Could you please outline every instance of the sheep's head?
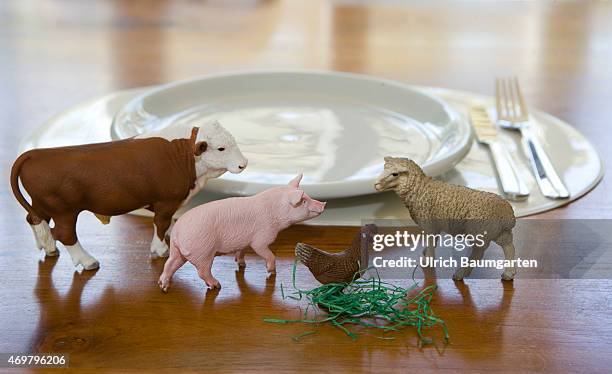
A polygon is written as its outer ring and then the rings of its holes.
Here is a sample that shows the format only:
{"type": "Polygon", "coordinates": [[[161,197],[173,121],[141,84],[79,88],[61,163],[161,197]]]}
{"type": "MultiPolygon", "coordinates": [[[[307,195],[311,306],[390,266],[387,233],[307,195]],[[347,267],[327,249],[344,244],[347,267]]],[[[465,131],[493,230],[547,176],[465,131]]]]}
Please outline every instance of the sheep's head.
{"type": "Polygon", "coordinates": [[[384,159],[385,163],[383,172],[381,174],[377,179],[375,186],[375,189],[380,192],[389,190],[393,190],[401,184],[406,184],[411,177],[419,176],[425,176],[422,170],[414,161],[405,158],[385,157],[384,159]]]}

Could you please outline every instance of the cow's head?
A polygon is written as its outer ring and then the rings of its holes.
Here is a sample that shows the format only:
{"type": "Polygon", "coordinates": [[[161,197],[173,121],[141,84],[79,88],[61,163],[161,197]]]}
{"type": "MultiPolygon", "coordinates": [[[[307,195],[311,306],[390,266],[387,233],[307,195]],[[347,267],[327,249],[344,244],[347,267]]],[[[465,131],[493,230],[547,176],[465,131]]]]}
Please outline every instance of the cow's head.
{"type": "Polygon", "coordinates": [[[199,126],[201,127],[197,135],[196,148],[196,173],[198,177],[207,172],[212,177],[218,177],[226,171],[233,173],[240,173],[246,168],[248,161],[242,154],[235,140],[231,134],[216,121],[199,126]]]}

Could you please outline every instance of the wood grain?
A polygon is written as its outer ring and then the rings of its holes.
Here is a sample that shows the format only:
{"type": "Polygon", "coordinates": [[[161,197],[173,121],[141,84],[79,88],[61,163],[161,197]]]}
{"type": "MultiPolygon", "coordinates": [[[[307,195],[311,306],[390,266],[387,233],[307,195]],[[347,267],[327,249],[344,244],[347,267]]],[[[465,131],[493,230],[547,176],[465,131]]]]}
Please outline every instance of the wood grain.
{"type": "MultiPolygon", "coordinates": [[[[418,3],[345,1],[248,1],[244,2],[146,1],[12,1],[0,3],[0,161],[5,182],[21,138],[54,114],[80,101],[119,89],[156,84],[213,72],[254,68],[315,68],[366,73],[416,84],[447,87],[492,94],[494,76],[519,75],[527,102],[574,125],[598,146],[605,161],[611,155],[612,79],[611,59],[612,5],[608,2],[540,3],[418,3]]],[[[293,303],[281,298],[280,285],[289,286],[294,242],[303,241],[328,250],[341,249],[350,242],[357,228],[297,226],[282,233],[273,247],[279,257],[278,276],[268,279],[262,259],[248,255],[246,272],[237,272],[231,257],[217,258],[213,271],[224,287],[220,292],[208,292],[189,264],[177,273],[171,292],[163,295],[155,285],[164,260],[151,260],[147,251],[152,232],[149,220],[123,216],[102,227],[93,216],[83,215],[78,228],[83,245],[102,262],[100,271],[76,274],[65,250],[58,259],[44,259],[36,249],[22,209],[14,200],[7,182],[0,185],[0,352],[71,352],[71,368],[106,371],[172,369],[218,371],[407,371],[411,370],[536,371],[576,371],[607,372],[612,364],[612,318],[610,314],[612,284],[611,280],[517,280],[511,285],[497,280],[437,281],[440,287],[434,298],[435,311],[448,322],[452,343],[444,346],[437,331],[438,346],[419,348],[412,330],[392,341],[379,339],[371,332],[354,342],[332,327],[320,326],[316,334],[296,343],[290,337],[308,329],[298,325],[270,325],[263,322],[264,317],[292,318],[298,315],[293,303]]],[[[612,206],[607,178],[595,190],[572,204],[536,218],[611,218],[612,206]]],[[[302,266],[297,273],[301,287],[313,287],[316,283],[302,266]]]]}

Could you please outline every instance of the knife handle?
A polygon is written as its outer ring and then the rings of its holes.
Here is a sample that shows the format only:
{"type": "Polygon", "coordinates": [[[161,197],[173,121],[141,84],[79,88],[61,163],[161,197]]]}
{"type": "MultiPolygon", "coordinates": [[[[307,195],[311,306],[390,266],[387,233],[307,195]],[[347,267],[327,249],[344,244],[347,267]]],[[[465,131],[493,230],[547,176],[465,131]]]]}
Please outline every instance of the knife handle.
{"type": "Polygon", "coordinates": [[[521,133],[522,141],[525,153],[529,159],[532,169],[539,187],[544,196],[553,199],[564,199],[569,198],[570,194],[551,162],[547,154],[542,147],[538,139],[526,128],[522,128],[521,133]]]}
{"type": "Polygon", "coordinates": [[[528,196],[530,192],[528,187],[520,176],[517,168],[506,148],[496,141],[492,141],[488,143],[493,162],[499,179],[501,190],[507,199],[517,201],[525,200],[528,196]]]}

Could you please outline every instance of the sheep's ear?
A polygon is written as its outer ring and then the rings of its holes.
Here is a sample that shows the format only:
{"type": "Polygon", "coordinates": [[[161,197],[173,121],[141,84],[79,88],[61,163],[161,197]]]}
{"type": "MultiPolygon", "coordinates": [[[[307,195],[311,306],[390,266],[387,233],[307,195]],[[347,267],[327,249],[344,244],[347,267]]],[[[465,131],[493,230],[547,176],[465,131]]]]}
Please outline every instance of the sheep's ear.
{"type": "Polygon", "coordinates": [[[384,156],[384,161],[386,162],[390,162],[392,161],[392,157],[388,156],[386,156],[385,158],[384,156]]]}
{"type": "Polygon", "coordinates": [[[299,204],[303,197],[304,193],[304,191],[300,190],[290,191],[289,195],[288,200],[289,198],[289,202],[292,206],[296,206],[299,204]]]}
{"type": "Polygon", "coordinates": [[[195,144],[194,150],[194,154],[195,156],[199,156],[207,150],[207,142],[205,141],[200,141],[195,144]]]}
{"type": "Polygon", "coordinates": [[[294,179],[290,181],[288,185],[291,187],[298,188],[301,180],[303,176],[303,175],[301,172],[299,175],[294,178],[294,179]]]}

